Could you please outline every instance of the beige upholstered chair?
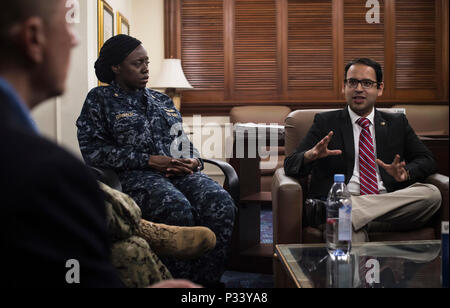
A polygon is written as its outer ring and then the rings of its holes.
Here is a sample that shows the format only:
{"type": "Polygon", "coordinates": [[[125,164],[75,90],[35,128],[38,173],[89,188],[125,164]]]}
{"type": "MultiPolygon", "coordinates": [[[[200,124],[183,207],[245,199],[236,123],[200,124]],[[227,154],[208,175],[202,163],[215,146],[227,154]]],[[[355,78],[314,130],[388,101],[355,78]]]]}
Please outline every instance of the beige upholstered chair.
{"type": "MultiPolygon", "coordinates": [[[[307,179],[301,183],[296,179],[286,176],[283,168],[279,168],[274,175],[272,183],[272,199],[274,238],[273,244],[313,243],[323,242],[322,232],[316,228],[308,227],[304,227],[302,223],[303,211],[303,203],[305,199],[305,190],[307,183],[307,179]]],[[[449,177],[440,174],[436,174],[428,177],[427,182],[432,183],[440,189],[442,196],[442,205],[434,220],[428,225],[418,230],[407,232],[381,232],[369,234],[371,241],[416,240],[434,239],[440,237],[441,225],[441,221],[448,221],[449,202],[448,197],[449,177]]],[[[290,155],[297,147],[299,143],[305,136],[312,124],[316,113],[320,112],[329,111],[324,109],[310,109],[308,110],[298,110],[289,114],[285,122],[285,147],[286,155],[290,155]]],[[[275,255],[274,264],[274,269],[276,284],[283,280],[279,262],[275,255]]],[[[448,133],[448,110],[447,113],[447,122],[441,123],[442,126],[446,126],[448,133]]]]}
{"type": "Polygon", "coordinates": [[[418,136],[449,136],[449,105],[396,105],[392,108],[401,108],[405,109],[406,115],[411,126],[414,130],[418,136]]]}

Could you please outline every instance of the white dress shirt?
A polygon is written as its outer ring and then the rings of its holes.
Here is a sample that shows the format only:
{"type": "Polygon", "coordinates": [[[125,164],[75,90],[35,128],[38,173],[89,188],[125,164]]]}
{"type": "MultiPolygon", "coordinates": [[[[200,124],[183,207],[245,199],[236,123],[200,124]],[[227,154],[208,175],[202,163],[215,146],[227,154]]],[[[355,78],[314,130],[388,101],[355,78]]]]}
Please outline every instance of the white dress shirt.
{"type": "MultiPolygon", "coordinates": [[[[353,171],[353,174],[347,186],[349,192],[353,195],[360,195],[360,181],[359,158],[359,141],[362,127],[356,123],[361,117],[351,110],[350,106],[348,109],[352,124],[354,137],[355,159],[353,171]]],[[[374,124],[374,119],[375,109],[373,109],[371,113],[366,117],[370,122],[369,129],[372,137],[374,150],[375,152],[375,157],[377,157],[376,140],[374,124]]],[[[376,171],[378,186],[379,194],[387,192],[381,179],[378,163],[376,166],[376,171]]]]}

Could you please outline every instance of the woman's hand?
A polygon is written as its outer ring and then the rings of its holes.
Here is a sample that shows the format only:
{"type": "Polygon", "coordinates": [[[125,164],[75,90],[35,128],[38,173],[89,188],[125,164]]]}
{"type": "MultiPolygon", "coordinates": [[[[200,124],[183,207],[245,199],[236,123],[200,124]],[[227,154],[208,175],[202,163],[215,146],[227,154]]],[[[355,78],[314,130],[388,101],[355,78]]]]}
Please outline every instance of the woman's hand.
{"type": "Polygon", "coordinates": [[[168,177],[183,176],[188,174],[192,174],[198,167],[198,160],[194,159],[175,159],[170,157],[164,156],[154,156],[150,156],[149,165],[151,168],[164,174],[168,177]]]}
{"type": "Polygon", "coordinates": [[[192,174],[197,170],[199,166],[199,162],[197,159],[193,159],[189,158],[190,159],[175,159],[173,163],[174,167],[175,168],[170,168],[170,169],[167,175],[168,177],[179,176],[183,176],[187,174],[192,174]]]}
{"type": "Polygon", "coordinates": [[[187,158],[189,159],[177,159],[174,164],[178,166],[183,166],[193,171],[195,171],[198,169],[199,165],[199,161],[197,159],[191,158],[187,158]]]}

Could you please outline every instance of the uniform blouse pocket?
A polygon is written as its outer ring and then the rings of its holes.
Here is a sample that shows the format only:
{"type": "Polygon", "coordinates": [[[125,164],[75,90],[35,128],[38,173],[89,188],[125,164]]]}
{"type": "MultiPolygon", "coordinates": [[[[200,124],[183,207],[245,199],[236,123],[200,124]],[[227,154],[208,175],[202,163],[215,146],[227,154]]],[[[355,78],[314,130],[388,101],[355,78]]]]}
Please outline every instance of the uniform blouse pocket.
{"type": "Polygon", "coordinates": [[[149,131],[149,124],[145,117],[135,114],[131,113],[129,114],[123,114],[117,115],[113,126],[114,134],[116,141],[119,145],[133,145],[134,147],[145,148],[145,141],[148,140],[150,134],[149,131]]]}

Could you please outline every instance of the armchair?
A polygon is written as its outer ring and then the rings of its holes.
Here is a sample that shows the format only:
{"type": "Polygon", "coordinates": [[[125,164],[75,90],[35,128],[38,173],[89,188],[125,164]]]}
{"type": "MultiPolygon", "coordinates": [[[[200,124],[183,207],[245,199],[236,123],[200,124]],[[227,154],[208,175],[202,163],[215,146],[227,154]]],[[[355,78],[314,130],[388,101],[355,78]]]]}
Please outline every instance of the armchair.
{"type": "MultiPolygon", "coordinates": [[[[310,227],[303,227],[302,219],[303,215],[303,203],[307,194],[307,179],[300,181],[285,175],[283,168],[279,168],[275,173],[272,184],[273,228],[274,226],[274,245],[278,244],[309,243],[319,243],[324,241],[320,230],[310,227]]],[[[442,205],[433,222],[421,229],[408,232],[380,232],[369,234],[369,238],[373,241],[416,240],[434,239],[439,237],[441,228],[439,223],[443,220],[448,220],[448,195],[449,177],[439,174],[434,174],[427,179],[427,182],[433,184],[438,187],[442,195],[442,205]]],[[[307,110],[298,110],[290,113],[285,122],[285,148],[287,156],[295,150],[298,144],[305,136],[312,124],[316,113],[320,112],[331,111],[324,109],[311,109],[307,110]]]]}
{"type": "MultiPolygon", "coordinates": [[[[220,170],[224,173],[225,177],[224,187],[229,193],[235,202],[236,206],[238,204],[240,192],[239,191],[239,180],[237,175],[233,167],[227,163],[222,161],[210,159],[203,159],[203,162],[217,166],[220,170]]],[[[119,178],[115,171],[111,169],[107,169],[90,166],[91,171],[96,179],[112,188],[117,190],[122,191],[122,186],[120,182],[119,178]]]]}
{"type": "MultiPolygon", "coordinates": [[[[274,175],[272,183],[273,237],[273,247],[278,244],[315,243],[323,242],[322,232],[318,229],[311,227],[304,227],[303,222],[303,203],[306,198],[308,185],[308,179],[299,180],[286,176],[283,168],[279,168],[274,175]]],[[[449,217],[449,177],[439,174],[435,174],[427,178],[426,182],[435,185],[440,191],[442,195],[442,204],[440,209],[435,215],[434,219],[426,226],[420,229],[408,232],[385,232],[369,233],[370,241],[426,240],[440,238],[441,226],[441,221],[448,221],[449,217]]],[[[312,124],[316,113],[330,111],[330,109],[312,109],[308,110],[298,110],[289,114],[285,122],[285,147],[286,155],[290,155],[295,150],[299,143],[305,136],[312,124]]],[[[274,278],[276,286],[284,286],[289,285],[289,280],[281,269],[281,265],[275,253],[273,261],[274,278]]]]}

